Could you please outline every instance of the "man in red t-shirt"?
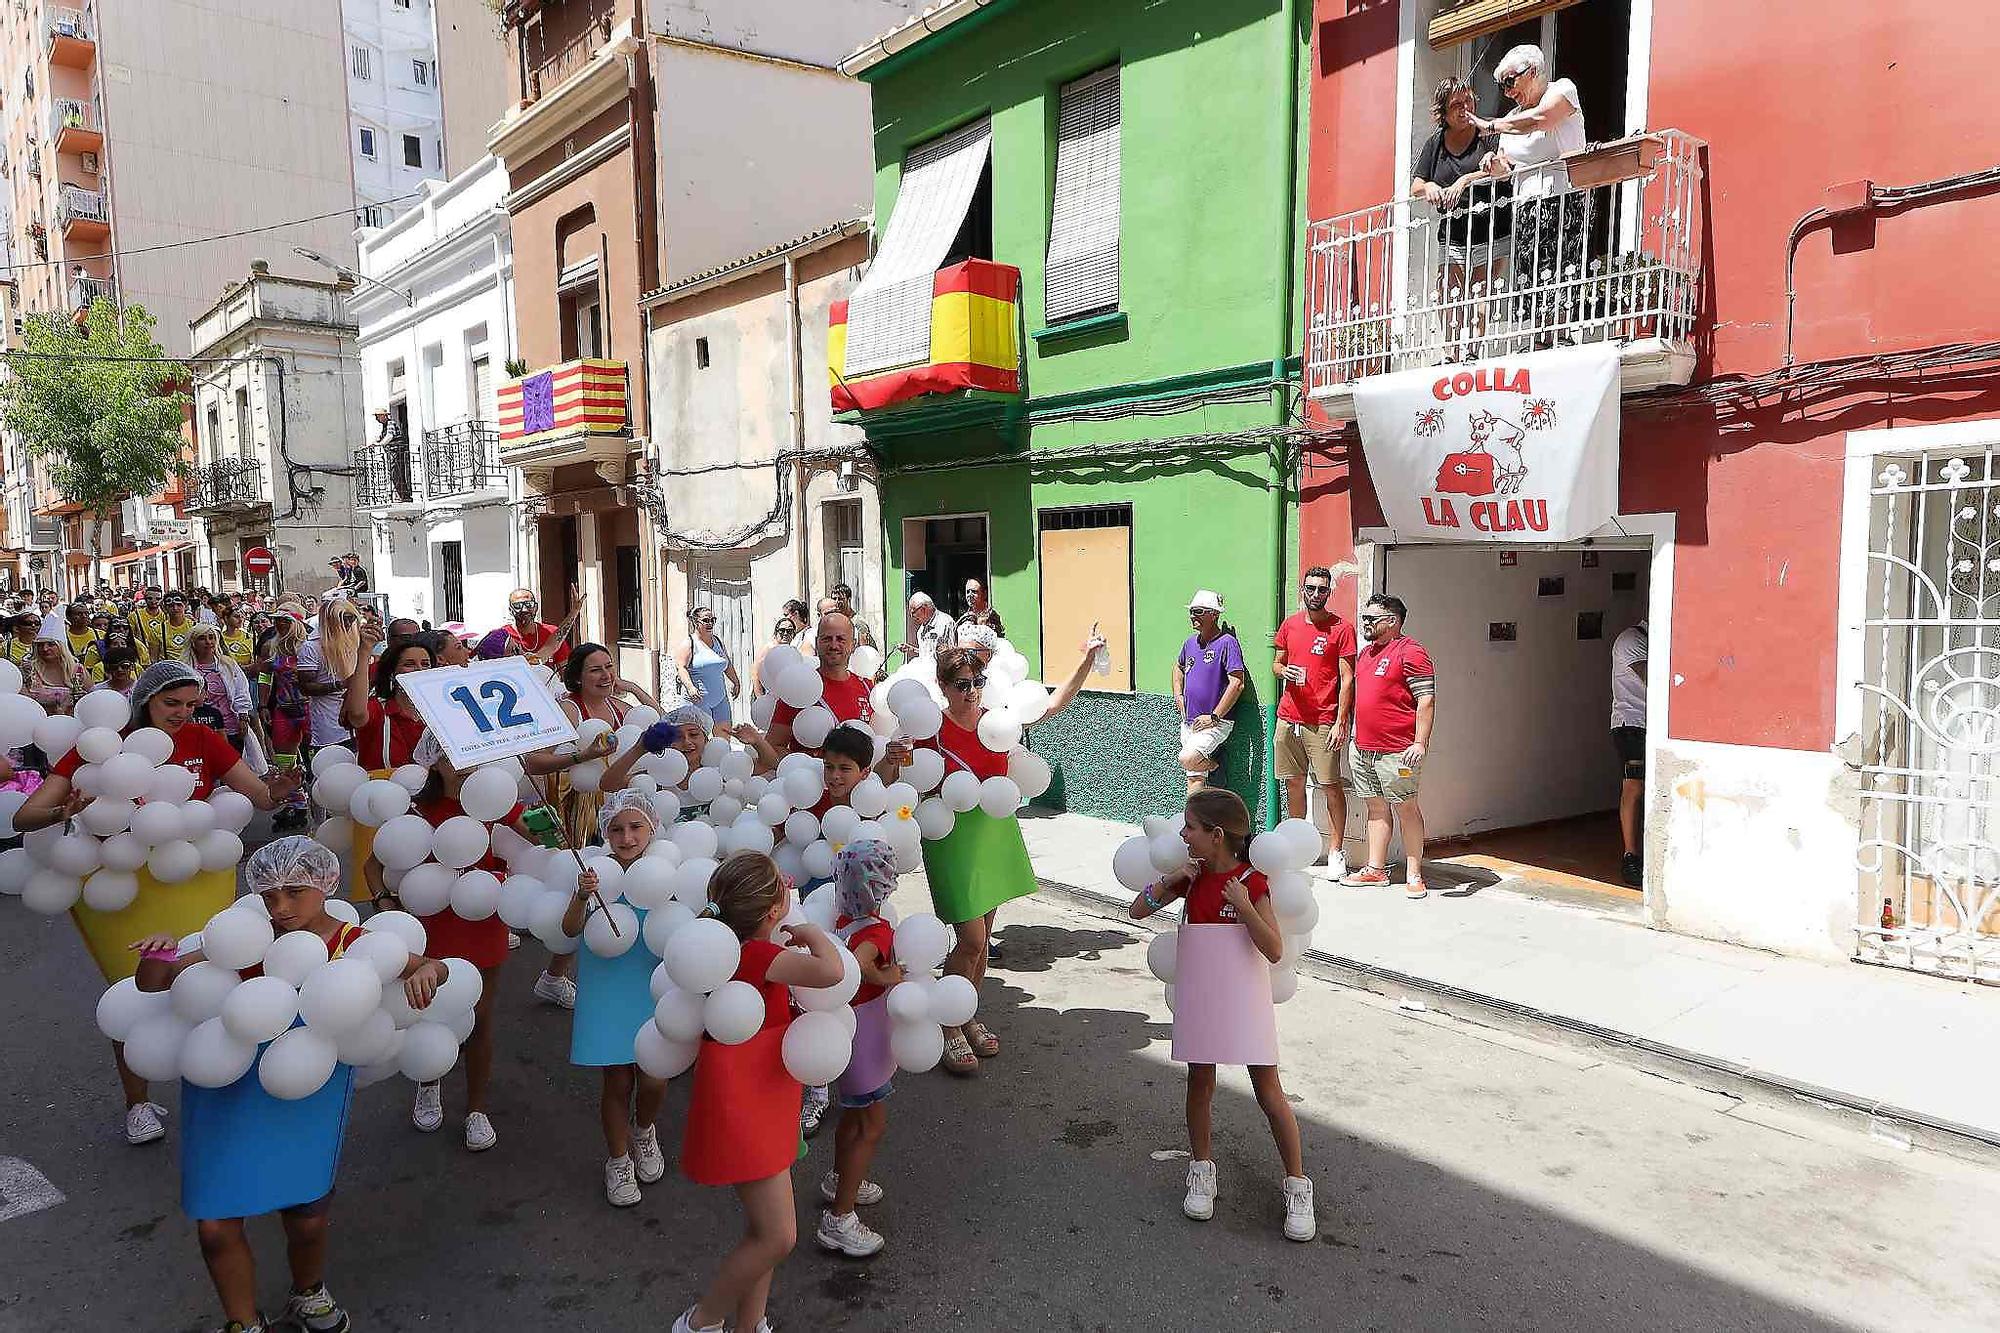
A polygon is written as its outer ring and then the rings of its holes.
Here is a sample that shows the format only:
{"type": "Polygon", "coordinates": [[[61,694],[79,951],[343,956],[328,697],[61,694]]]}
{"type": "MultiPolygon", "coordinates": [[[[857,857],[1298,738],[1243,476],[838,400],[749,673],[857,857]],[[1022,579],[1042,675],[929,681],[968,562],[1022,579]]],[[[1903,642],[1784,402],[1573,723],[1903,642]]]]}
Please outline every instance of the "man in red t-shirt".
{"type": "Polygon", "coordinates": [[[1417,799],[1418,784],[1434,721],[1434,665],[1424,646],[1403,634],[1406,605],[1394,596],[1378,594],[1369,598],[1358,621],[1368,641],[1359,651],[1354,669],[1353,735],[1349,753],[1350,776],[1356,793],[1367,805],[1367,864],[1342,880],[1345,884],[1363,887],[1388,885],[1387,860],[1392,814],[1400,828],[1406,863],[1405,895],[1416,900],[1427,895],[1422,873],[1424,825],[1417,799]]]}
{"type": "MultiPolygon", "coordinates": [[[[854,646],[852,620],[838,612],[828,612],[818,620],[815,650],[824,691],[820,702],[833,713],[836,720],[867,724],[872,716],[871,681],[850,672],[847,665],[854,646]]],[[[767,739],[780,754],[792,751],[817,754],[817,749],[795,743],[791,725],[801,710],[779,701],[767,739]]]]}
{"type": "Polygon", "coordinates": [[[539,604],[536,595],[530,589],[520,588],[509,594],[508,605],[511,622],[505,627],[508,640],[519,645],[521,654],[538,665],[561,666],[570,655],[571,645],[565,637],[548,652],[549,645],[559,636],[559,627],[538,620],[539,604]]]}
{"type": "Polygon", "coordinates": [[[1324,795],[1332,838],[1327,861],[1335,879],[1346,875],[1342,841],[1346,819],[1345,792],[1339,781],[1338,762],[1351,719],[1356,640],[1353,628],[1327,607],[1334,584],[1330,569],[1315,565],[1304,572],[1301,610],[1284,620],[1274,637],[1274,673],[1284,680],[1273,741],[1274,774],[1286,785],[1288,813],[1293,818],[1308,818],[1307,774],[1324,795]]]}

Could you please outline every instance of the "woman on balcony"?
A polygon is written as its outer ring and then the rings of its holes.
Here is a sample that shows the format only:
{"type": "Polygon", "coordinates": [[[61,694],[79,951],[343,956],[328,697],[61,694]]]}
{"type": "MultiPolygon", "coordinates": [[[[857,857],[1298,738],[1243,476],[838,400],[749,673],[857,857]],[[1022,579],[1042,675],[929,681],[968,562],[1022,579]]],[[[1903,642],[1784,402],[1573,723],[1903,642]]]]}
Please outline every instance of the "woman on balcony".
{"type": "Polygon", "coordinates": [[[1581,312],[1589,221],[1589,194],[1572,191],[1562,156],[1586,147],[1586,135],[1578,90],[1571,79],[1549,79],[1545,55],[1538,46],[1524,44],[1508,50],[1494,69],[1498,86],[1519,109],[1490,121],[1473,116],[1472,125],[1482,134],[1498,135],[1498,148],[1484,164],[1490,173],[1512,177],[1515,201],[1512,255],[1516,317],[1530,323],[1535,347],[1578,340],[1573,324],[1581,312]]]}
{"type": "Polygon", "coordinates": [[[1442,315],[1447,360],[1471,359],[1479,355],[1478,340],[1484,336],[1489,294],[1507,273],[1507,253],[1495,243],[1506,234],[1501,222],[1507,215],[1501,193],[1507,188],[1487,167],[1498,143],[1494,136],[1481,134],[1475,126],[1475,95],[1469,83],[1454,75],[1441,81],[1434,92],[1432,115],[1437,129],[1419,154],[1409,193],[1438,210],[1434,259],[1438,277],[1437,303],[1442,315]]]}

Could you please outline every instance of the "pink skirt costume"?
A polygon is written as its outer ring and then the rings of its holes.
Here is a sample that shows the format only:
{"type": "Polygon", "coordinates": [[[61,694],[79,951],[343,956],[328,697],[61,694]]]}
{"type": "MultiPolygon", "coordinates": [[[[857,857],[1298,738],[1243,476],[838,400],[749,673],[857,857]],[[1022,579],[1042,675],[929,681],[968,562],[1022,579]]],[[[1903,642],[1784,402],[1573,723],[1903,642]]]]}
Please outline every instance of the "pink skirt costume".
{"type": "MultiPolygon", "coordinates": [[[[1171,1055],[1174,1060],[1192,1064],[1276,1066],[1277,1041],[1269,962],[1224,897],[1225,874],[1211,872],[1200,875],[1187,893],[1184,920],[1177,937],[1174,1023],[1171,1055]]],[[[1264,876],[1244,866],[1239,871],[1254,903],[1268,894],[1264,876]]]]}
{"type": "Polygon", "coordinates": [[[781,1049],[790,1017],[789,988],[767,980],[768,968],[782,950],[773,941],[752,939],[743,943],[741,961],[732,979],[756,985],[766,998],[766,1020],[756,1037],[733,1047],[703,1036],[697,1057],[681,1152],[682,1173],[694,1183],[709,1185],[734,1185],[763,1180],[789,1170],[799,1155],[803,1086],[787,1072],[781,1049]]]}
{"type": "MultiPolygon", "coordinates": [[[[898,1066],[891,1047],[892,1021],[888,1012],[886,989],[864,983],[852,1001],[855,1027],[849,1064],[837,1081],[834,1089],[843,1106],[862,1105],[884,1098],[898,1066]]],[[[865,942],[874,945],[882,961],[894,959],[894,929],[877,917],[854,920],[844,919],[836,925],[835,935],[852,950],[865,942]]]]}

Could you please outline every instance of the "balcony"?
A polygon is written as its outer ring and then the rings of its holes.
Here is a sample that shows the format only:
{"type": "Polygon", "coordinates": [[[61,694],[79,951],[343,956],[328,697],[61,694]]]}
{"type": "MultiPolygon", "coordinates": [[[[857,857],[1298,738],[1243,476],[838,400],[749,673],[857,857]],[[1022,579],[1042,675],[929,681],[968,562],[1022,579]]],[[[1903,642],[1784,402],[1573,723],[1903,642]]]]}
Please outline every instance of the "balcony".
{"type": "Polygon", "coordinates": [[[423,464],[427,494],[430,499],[465,498],[489,492],[505,495],[508,481],[499,461],[500,430],[493,423],[470,419],[425,432],[423,464]]]}
{"type": "Polygon", "coordinates": [[[420,507],[423,493],[415,468],[415,453],[406,439],[398,438],[377,442],[354,452],[353,461],[357,509],[392,512],[420,507]]]}
{"type": "Polygon", "coordinates": [[[51,64],[87,70],[95,59],[96,48],[94,26],[89,14],[79,8],[53,7],[47,11],[46,29],[48,44],[48,59],[51,64]]]}
{"type": "Polygon", "coordinates": [[[1702,142],[1678,131],[1663,130],[1587,150],[1568,159],[1570,187],[1538,198],[1516,198],[1511,183],[1483,181],[1466,192],[1459,209],[1447,214],[1416,198],[1382,204],[1311,224],[1307,244],[1309,319],[1305,363],[1308,393],[1333,417],[1351,416],[1353,384],[1369,376],[1556,347],[1614,341],[1620,348],[1626,393],[1687,382],[1692,374],[1703,274],[1702,142]]]}
{"type": "Polygon", "coordinates": [[[574,462],[621,463],[629,448],[628,367],[621,361],[586,359],[566,362],[498,386],[498,460],[501,466],[551,467],[574,462]]]}
{"type": "Polygon", "coordinates": [[[849,422],[865,421],[871,433],[893,434],[898,420],[926,430],[978,423],[976,419],[1003,413],[1019,404],[1021,386],[1018,311],[1021,277],[1018,268],[975,258],[937,271],[931,289],[928,354],[919,362],[883,370],[849,371],[850,300],[835,302],[830,309],[828,352],[833,410],[849,422]]]}
{"type": "Polygon", "coordinates": [[[252,459],[226,458],[209,464],[197,466],[190,471],[185,509],[190,513],[210,513],[249,510],[270,505],[270,497],[266,490],[261,466],[252,459]]]}
{"type": "Polygon", "coordinates": [[[49,130],[52,145],[57,153],[98,153],[103,146],[103,135],[96,109],[89,101],[72,98],[56,98],[51,101],[49,130]]]}
{"type": "Polygon", "coordinates": [[[85,274],[75,274],[71,279],[68,286],[69,308],[73,311],[86,311],[97,300],[102,299],[117,302],[115,283],[109,279],[93,277],[85,274]]]}
{"type": "Polygon", "coordinates": [[[30,140],[27,150],[26,163],[26,171],[29,176],[40,179],[42,174],[41,153],[39,145],[30,140]]]}
{"type": "Polygon", "coordinates": [[[110,235],[110,221],[104,193],[66,184],[62,188],[58,211],[59,220],[66,239],[87,240],[98,240],[110,235]]]}

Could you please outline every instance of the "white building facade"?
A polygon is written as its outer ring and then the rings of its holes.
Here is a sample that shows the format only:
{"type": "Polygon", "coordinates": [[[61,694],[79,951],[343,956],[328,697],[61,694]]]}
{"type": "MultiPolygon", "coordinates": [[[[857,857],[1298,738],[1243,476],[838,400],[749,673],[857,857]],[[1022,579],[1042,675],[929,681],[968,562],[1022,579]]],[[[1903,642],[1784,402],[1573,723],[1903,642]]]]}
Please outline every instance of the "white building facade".
{"type": "Polygon", "coordinates": [[[498,466],[495,391],[513,358],[513,265],[506,208],[507,175],[498,160],[487,156],[450,181],[426,181],[410,209],[385,228],[361,232],[359,270],[365,280],[350,298],[359,326],[359,361],[367,434],[352,441],[358,504],[369,535],[364,554],[374,592],[387,596],[390,612],[432,623],[491,628],[504,622],[506,599],[525,565],[518,471],[498,466]]]}
{"type": "Polygon", "coordinates": [[[349,283],[276,276],[258,262],[247,280],[231,285],[216,304],[190,322],[197,455],[183,508],[197,522],[195,582],[222,591],[320,591],[334,584],[329,559],[366,548],[356,521],[350,465],[352,442],[362,438],[361,391],[355,375],[356,334],[349,283]],[[243,554],[261,546],[276,556],[277,570],[262,580],[247,573],[243,554]]]}
{"type": "Polygon", "coordinates": [[[346,49],[350,138],[358,220],[365,226],[381,226],[411,205],[407,197],[427,178],[441,178],[446,174],[443,115],[432,0],[340,0],[346,49]]]}

